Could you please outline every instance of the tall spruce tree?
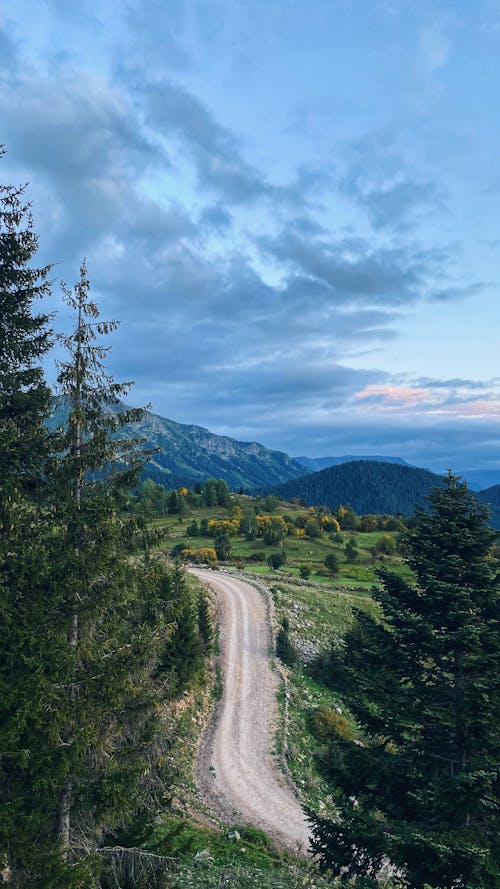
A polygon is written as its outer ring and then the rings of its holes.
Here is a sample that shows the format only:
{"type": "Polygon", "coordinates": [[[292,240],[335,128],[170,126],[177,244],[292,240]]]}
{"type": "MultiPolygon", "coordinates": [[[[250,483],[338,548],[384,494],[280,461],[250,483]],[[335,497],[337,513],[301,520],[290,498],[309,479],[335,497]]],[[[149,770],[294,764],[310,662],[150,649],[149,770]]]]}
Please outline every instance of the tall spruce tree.
{"type": "MultiPolygon", "coordinates": [[[[20,495],[32,493],[42,475],[41,467],[49,449],[47,432],[43,422],[50,410],[51,392],[45,384],[41,362],[51,345],[52,332],[49,325],[50,318],[46,313],[33,311],[35,301],[51,294],[49,276],[51,266],[35,267],[32,263],[38,248],[38,238],[34,231],[30,208],[24,197],[26,188],[0,185],[0,485],[2,520],[8,524],[7,514],[10,506],[20,495]]],[[[5,153],[0,147],[0,157],[5,153]]]]}
{"type": "Polygon", "coordinates": [[[343,656],[332,656],[331,681],[344,695],[363,732],[362,745],[338,737],[331,745],[327,764],[339,807],[338,822],[312,815],[313,847],[322,865],[347,882],[355,876],[361,886],[374,886],[382,864],[391,862],[396,871],[395,883],[418,889],[422,887],[489,889],[500,886],[500,603],[497,580],[489,556],[494,536],[487,523],[487,513],[459,479],[449,473],[443,488],[435,488],[429,497],[430,514],[418,509],[415,532],[408,542],[414,584],[388,571],[380,571],[381,587],[372,591],[383,610],[382,623],[360,612],[343,656]]]}
{"type": "MultiPolygon", "coordinates": [[[[14,460],[15,437],[9,412],[5,435],[12,442],[6,476],[1,538],[0,642],[0,867],[9,867],[12,880],[24,886],[54,889],[97,886],[108,832],[125,824],[138,809],[154,813],[164,792],[157,765],[171,740],[162,733],[159,707],[169,686],[158,669],[170,635],[169,603],[163,595],[166,571],[162,563],[147,556],[150,535],[131,516],[125,517],[120,507],[128,485],[135,480],[140,463],[135,440],[120,437],[119,428],[134,415],[115,403],[123,389],[104,372],[105,350],[95,339],[115,326],[99,322],[97,309],[88,298],[89,283],[83,265],[80,281],[67,297],[77,316],[74,332],[64,339],[70,355],[60,368],[60,380],[69,416],[66,431],[54,441],[45,441],[42,407],[33,410],[33,442],[41,442],[37,453],[25,453],[28,439],[19,440],[18,455],[14,460]]],[[[41,352],[25,350],[25,366],[19,361],[21,405],[29,385],[26,367],[33,370],[35,404],[49,404],[36,360],[41,352]]],[[[13,398],[14,344],[30,334],[29,302],[26,298],[26,323],[14,331],[5,366],[13,398]]],[[[19,425],[17,436],[30,428],[17,407],[12,412],[19,425]]],[[[113,854],[108,848],[105,861],[112,862],[113,854]]]]}
{"type": "MultiPolygon", "coordinates": [[[[139,440],[119,434],[123,426],[142,416],[142,411],[125,409],[119,400],[130,384],[117,384],[105,371],[103,363],[108,350],[98,340],[117,327],[115,322],[101,322],[96,305],[91,301],[85,263],[73,292],[65,289],[66,299],[76,316],[74,332],[62,338],[69,357],[60,364],[59,383],[69,411],[64,452],[58,466],[58,514],[60,522],[57,587],[62,589],[65,600],[64,634],[69,665],[60,706],[63,726],[61,732],[60,783],[56,827],[59,846],[68,865],[72,866],[100,847],[107,830],[125,822],[151,791],[139,777],[154,772],[159,726],[155,677],[168,635],[167,603],[162,594],[164,570],[161,565],[144,561],[143,554],[152,536],[120,509],[124,496],[136,482],[143,456],[139,440]]],[[[152,796],[148,803],[153,809],[156,803],[152,796]]]]}
{"type": "Polygon", "coordinates": [[[52,661],[52,621],[36,591],[47,571],[49,561],[46,541],[51,535],[50,511],[46,506],[50,457],[55,444],[44,423],[51,406],[51,394],[45,383],[41,362],[50,347],[52,337],[47,314],[36,311],[35,301],[50,294],[49,266],[35,266],[38,244],[24,187],[0,186],[0,627],[0,868],[8,868],[13,878],[22,873],[28,859],[33,857],[33,841],[44,819],[44,803],[41,796],[32,795],[33,785],[44,786],[41,762],[33,769],[33,755],[36,748],[43,755],[43,739],[35,739],[33,729],[43,709],[50,715],[51,670],[44,670],[52,661]]]}

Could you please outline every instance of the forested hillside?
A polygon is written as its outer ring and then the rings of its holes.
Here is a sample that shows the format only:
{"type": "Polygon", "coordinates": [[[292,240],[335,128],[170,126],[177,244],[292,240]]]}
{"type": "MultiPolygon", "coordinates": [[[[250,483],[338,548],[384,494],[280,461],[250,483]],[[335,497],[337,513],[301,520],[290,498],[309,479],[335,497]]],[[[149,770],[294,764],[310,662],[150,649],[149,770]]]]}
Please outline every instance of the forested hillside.
{"type": "Polygon", "coordinates": [[[500,529],[500,485],[495,485],[476,493],[477,499],[482,503],[487,506],[489,510],[492,527],[496,529],[500,529]]]}
{"type": "Polygon", "coordinates": [[[440,477],[424,469],[377,461],[354,461],[308,475],[273,488],[273,492],[286,499],[298,498],[305,500],[308,505],[325,505],[330,508],[349,503],[358,514],[376,513],[398,514],[408,516],[413,515],[416,505],[422,505],[425,497],[433,486],[440,483],[440,477]]]}
{"type": "Polygon", "coordinates": [[[293,458],[310,472],[316,472],[334,466],[355,461],[371,461],[395,463],[402,465],[410,465],[403,458],[390,456],[364,455],[357,456],[351,455],[345,455],[338,457],[331,456],[329,457],[317,457],[313,458],[306,456],[300,456],[293,458]]]}

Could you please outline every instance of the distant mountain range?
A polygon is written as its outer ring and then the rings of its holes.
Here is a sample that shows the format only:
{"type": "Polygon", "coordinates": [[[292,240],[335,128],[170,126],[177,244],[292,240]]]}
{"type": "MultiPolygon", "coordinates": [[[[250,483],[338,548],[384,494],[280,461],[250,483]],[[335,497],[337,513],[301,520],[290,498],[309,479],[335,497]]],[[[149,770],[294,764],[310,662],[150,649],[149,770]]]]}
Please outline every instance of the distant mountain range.
{"type": "MultiPolygon", "coordinates": [[[[412,466],[400,457],[350,456],[316,458],[302,457],[292,458],[285,453],[269,449],[256,442],[241,442],[232,438],[215,434],[202,427],[179,423],[147,411],[142,421],[124,429],[124,434],[143,437],[146,448],[156,451],[145,467],[143,475],[168,488],[192,486],[211,477],[224,479],[232,490],[242,489],[246,492],[272,491],[287,499],[294,497],[305,500],[310,505],[326,505],[333,508],[341,503],[350,503],[357,513],[379,513],[411,515],[417,503],[421,505],[432,487],[440,483],[441,477],[425,469],[412,466]]],[[[490,484],[486,489],[475,493],[478,499],[490,508],[493,527],[500,528],[500,484],[490,484]]],[[[54,428],[65,424],[68,410],[63,398],[55,398],[49,425],[54,428]]],[[[483,480],[500,481],[500,473],[493,470],[472,470],[463,474],[472,487],[483,480]]]]}
{"type": "Polygon", "coordinates": [[[490,518],[491,524],[494,529],[500,529],[500,485],[496,485],[475,493],[478,500],[488,507],[490,512],[490,518]]]}
{"type": "MultiPolygon", "coordinates": [[[[176,488],[183,485],[192,486],[211,477],[224,479],[231,489],[248,491],[275,485],[303,474],[304,468],[285,453],[271,450],[256,442],[241,442],[226,436],[217,435],[200,426],[182,424],[147,411],[141,422],[124,428],[123,434],[145,438],[145,447],[157,451],[146,465],[143,475],[168,488],[176,488]]],[[[56,397],[49,425],[53,428],[64,425],[69,411],[63,399],[56,397]]]]}
{"type": "Polygon", "coordinates": [[[478,470],[457,470],[456,474],[460,476],[466,481],[472,490],[477,491],[494,486],[500,485],[500,470],[488,469],[480,469],[478,470]]]}

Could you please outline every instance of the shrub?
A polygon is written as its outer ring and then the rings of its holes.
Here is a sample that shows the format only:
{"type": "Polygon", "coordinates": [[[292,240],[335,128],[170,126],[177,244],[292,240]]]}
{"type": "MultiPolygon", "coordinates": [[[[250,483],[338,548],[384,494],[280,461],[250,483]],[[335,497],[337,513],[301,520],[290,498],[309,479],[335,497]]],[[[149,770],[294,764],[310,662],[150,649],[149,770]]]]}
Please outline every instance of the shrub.
{"type": "Polygon", "coordinates": [[[324,564],[331,574],[334,575],[338,573],[339,569],[339,560],[337,554],[333,553],[328,553],[324,560],[324,564]]]}
{"type": "Polygon", "coordinates": [[[311,718],[311,726],[314,736],[322,741],[336,736],[346,740],[352,740],[353,734],[351,727],[347,718],[328,707],[322,706],[315,709],[311,718]]]}
{"type": "Polygon", "coordinates": [[[377,552],[389,555],[395,553],[396,549],[396,544],[394,538],[388,534],[384,534],[377,543],[375,548],[377,552]]]}
{"type": "Polygon", "coordinates": [[[179,543],[177,544],[170,550],[169,554],[171,558],[176,558],[180,556],[182,552],[186,549],[186,543],[182,542],[184,543],[179,543]]]}
{"type": "Polygon", "coordinates": [[[283,662],[289,666],[292,666],[297,660],[297,653],[289,637],[289,623],[288,618],[284,617],[282,621],[276,637],[276,654],[283,662]]]}
{"type": "Polygon", "coordinates": [[[193,551],[189,554],[191,559],[198,563],[207,563],[205,564],[215,563],[217,560],[217,556],[215,550],[212,548],[204,547],[193,551]]]}
{"type": "Polygon", "coordinates": [[[277,570],[285,564],[286,560],[286,553],[282,550],[270,554],[267,559],[267,563],[273,570],[277,570]]]}

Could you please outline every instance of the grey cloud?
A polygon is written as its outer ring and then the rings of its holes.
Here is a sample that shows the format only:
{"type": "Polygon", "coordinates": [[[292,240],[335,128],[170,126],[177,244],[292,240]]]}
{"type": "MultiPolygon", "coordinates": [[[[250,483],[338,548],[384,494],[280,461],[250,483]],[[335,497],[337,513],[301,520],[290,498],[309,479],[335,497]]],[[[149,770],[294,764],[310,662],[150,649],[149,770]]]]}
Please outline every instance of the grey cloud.
{"type": "Polygon", "coordinates": [[[266,182],[260,171],[244,161],[237,141],[231,132],[219,124],[209,110],[193,95],[180,86],[164,81],[144,88],[144,97],[146,102],[148,123],[164,135],[181,137],[197,166],[199,182],[202,188],[211,188],[222,192],[228,201],[236,203],[252,201],[258,198],[272,195],[276,190],[266,182]]]}
{"type": "Polygon", "coordinates": [[[397,139],[396,133],[378,133],[361,138],[344,146],[345,170],[338,183],[342,193],[351,198],[364,210],[375,229],[402,231],[415,226],[425,216],[437,210],[442,212],[447,210],[447,193],[442,183],[437,184],[425,178],[416,178],[414,171],[408,168],[408,163],[395,147],[397,139]]]}
{"type": "Polygon", "coordinates": [[[0,70],[4,69],[6,75],[10,80],[17,66],[18,59],[16,46],[7,33],[6,30],[0,27],[0,70]]]}
{"type": "Polygon", "coordinates": [[[262,250],[285,262],[329,286],[334,301],[341,303],[354,298],[397,305],[413,300],[419,295],[423,282],[421,271],[408,252],[400,248],[375,247],[361,239],[331,242],[301,238],[288,230],[274,240],[261,238],[258,243],[262,250]]]}
{"type": "Polygon", "coordinates": [[[386,418],[379,422],[364,419],[356,421],[337,412],[331,419],[330,424],[323,421],[319,424],[313,422],[305,428],[290,425],[280,436],[279,425],[268,430],[267,443],[274,447],[280,446],[292,455],[303,453],[304,444],[307,440],[310,456],[339,455],[349,453],[356,455],[375,453],[383,455],[399,456],[416,465],[423,466],[437,472],[445,472],[449,468],[456,471],[466,468],[488,467],[500,469],[500,462],[498,452],[498,424],[491,421],[470,421],[466,425],[458,420],[422,422],[420,418],[418,422],[405,420],[400,422],[386,418]]]}
{"type": "Polygon", "coordinates": [[[187,48],[185,36],[189,26],[189,14],[185,0],[179,0],[174,4],[169,4],[167,11],[164,0],[135,0],[126,7],[125,15],[129,30],[129,42],[133,58],[142,65],[147,58],[149,72],[156,67],[161,71],[166,67],[179,70],[188,70],[196,64],[192,53],[187,48]]]}
{"type": "Polygon", "coordinates": [[[229,211],[220,203],[210,205],[204,208],[200,215],[200,223],[216,230],[224,230],[229,228],[232,224],[232,217],[229,211]]]}
{"type": "Polygon", "coordinates": [[[420,377],[413,380],[414,385],[421,387],[438,388],[462,388],[478,390],[487,390],[493,384],[498,382],[497,380],[487,381],[472,380],[465,378],[454,378],[442,380],[428,377],[420,377]]]}
{"type": "Polygon", "coordinates": [[[372,190],[363,195],[358,194],[359,199],[365,207],[373,225],[377,228],[396,228],[413,223],[424,212],[443,208],[443,199],[439,190],[432,184],[407,181],[402,181],[385,188],[372,190]]]}
{"type": "Polygon", "coordinates": [[[487,285],[486,282],[479,282],[477,283],[465,286],[451,286],[443,288],[439,288],[433,289],[430,295],[435,301],[444,302],[453,301],[459,299],[463,299],[480,294],[487,285]]]}
{"type": "Polygon", "coordinates": [[[400,242],[390,246],[379,245],[376,241],[352,236],[328,240],[324,234],[318,237],[297,231],[292,222],[275,238],[263,237],[256,240],[263,253],[285,263],[298,274],[310,278],[311,286],[329,288],[331,303],[339,306],[354,302],[398,307],[423,299],[442,302],[467,298],[482,292],[486,286],[486,282],[456,283],[452,276],[456,245],[436,248],[416,248],[400,242]]]}

